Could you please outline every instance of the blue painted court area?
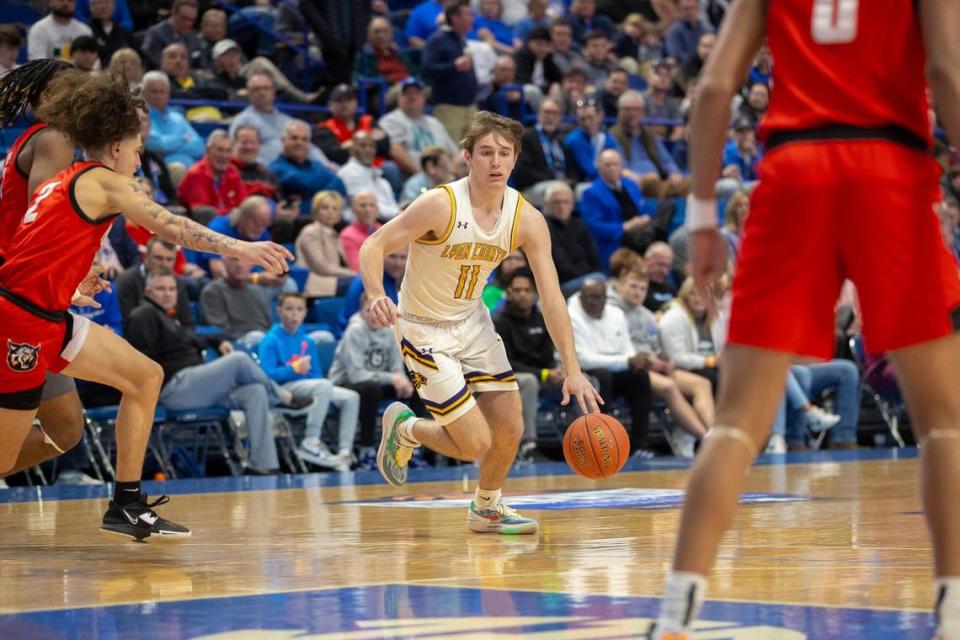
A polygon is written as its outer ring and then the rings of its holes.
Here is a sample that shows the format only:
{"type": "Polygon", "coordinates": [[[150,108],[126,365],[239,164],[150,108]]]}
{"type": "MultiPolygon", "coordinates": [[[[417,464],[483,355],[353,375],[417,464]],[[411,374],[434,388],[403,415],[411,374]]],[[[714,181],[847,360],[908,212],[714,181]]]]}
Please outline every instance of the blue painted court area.
{"type": "MultiPolygon", "coordinates": [[[[0,636],[7,638],[79,638],[157,640],[187,639],[194,640],[321,640],[375,638],[508,638],[535,633],[538,640],[586,638],[642,638],[658,608],[656,599],[637,597],[576,596],[558,593],[408,585],[383,585],[362,587],[82,609],[72,609],[0,616],[0,636]]],[[[932,616],[919,612],[719,602],[707,602],[692,640],[794,640],[813,639],[928,640],[932,629],[932,616]]]]}
{"type": "MultiPolygon", "coordinates": [[[[320,473],[292,475],[199,478],[162,482],[143,482],[144,490],[151,495],[167,494],[176,495],[246,491],[268,491],[353,485],[368,486],[386,483],[378,472],[353,472],[349,473],[320,473]]],[[[917,448],[900,449],[868,449],[794,453],[762,456],[757,460],[756,465],[827,463],[845,463],[878,460],[904,460],[919,457],[917,448]]],[[[19,487],[0,491],[0,503],[108,498],[111,494],[107,486],[55,486],[19,487]]],[[[465,477],[474,482],[477,478],[477,468],[471,465],[410,470],[409,483],[428,482],[460,481],[465,477]]],[[[563,462],[542,462],[535,464],[518,464],[510,471],[510,477],[516,478],[523,477],[572,475],[570,468],[563,462]]],[[[692,461],[680,458],[665,457],[649,461],[629,460],[622,471],[668,471],[688,468],[692,461]]]]}

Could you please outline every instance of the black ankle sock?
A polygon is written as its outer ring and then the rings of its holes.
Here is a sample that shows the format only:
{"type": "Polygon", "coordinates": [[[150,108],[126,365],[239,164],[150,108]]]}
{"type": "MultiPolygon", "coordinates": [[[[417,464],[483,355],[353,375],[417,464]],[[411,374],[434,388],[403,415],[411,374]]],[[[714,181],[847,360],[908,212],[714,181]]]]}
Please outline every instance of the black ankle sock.
{"type": "Polygon", "coordinates": [[[132,482],[115,482],[114,502],[122,506],[132,503],[139,499],[140,495],[140,481],[132,482]]]}

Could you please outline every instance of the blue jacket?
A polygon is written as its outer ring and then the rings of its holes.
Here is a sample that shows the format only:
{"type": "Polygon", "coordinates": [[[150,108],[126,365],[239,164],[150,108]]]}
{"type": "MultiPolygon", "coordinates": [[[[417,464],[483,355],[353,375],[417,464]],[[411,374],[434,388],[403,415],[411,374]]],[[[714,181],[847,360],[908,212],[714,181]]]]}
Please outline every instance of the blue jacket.
{"type": "Polygon", "coordinates": [[[478,84],[474,68],[459,72],[454,66],[454,60],[464,54],[464,41],[453,31],[445,29],[432,34],[424,49],[421,68],[421,72],[424,78],[432,87],[431,104],[448,104],[462,106],[472,105],[477,101],[478,84]]]}
{"type": "Polygon", "coordinates": [[[112,289],[110,291],[104,290],[92,297],[100,304],[100,308],[71,306],[70,310],[73,314],[84,317],[95,323],[109,328],[117,335],[123,335],[121,314],[116,290],[112,289]]]}
{"type": "Polygon", "coordinates": [[[729,141],[724,148],[722,166],[735,165],[739,167],[742,181],[753,181],[758,180],[757,167],[762,157],[762,152],[757,152],[748,162],[741,154],[734,141],[729,141]]]}
{"type": "Polygon", "coordinates": [[[149,110],[151,125],[150,133],[144,144],[147,149],[155,152],[162,156],[168,165],[173,162],[179,162],[189,167],[202,158],[205,153],[205,142],[186,119],[183,114],[169,107],[162,112],[152,107],[149,110]]]}
{"type": "MultiPolygon", "coordinates": [[[[258,238],[242,238],[239,234],[238,229],[230,224],[230,215],[220,215],[212,219],[208,224],[208,228],[225,236],[242,240],[251,241],[269,241],[271,237],[268,229],[265,229],[258,238]]],[[[219,254],[197,252],[196,257],[196,264],[209,273],[209,261],[212,259],[218,260],[222,258],[219,254]]]]}
{"type": "Polygon", "coordinates": [[[323,378],[317,346],[301,325],[295,333],[291,334],[284,329],[281,324],[277,323],[272,326],[259,345],[258,352],[261,367],[272,380],[280,384],[296,380],[323,378]],[[311,369],[306,373],[302,374],[295,371],[291,363],[296,357],[311,356],[311,369]]]}
{"type": "Polygon", "coordinates": [[[406,23],[406,37],[417,37],[426,41],[437,29],[437,18],[443,11],[443,5],[439,2],[432,0],[418,4],[411,12],[406,23]]]}
{"type": "MultiPolygon", "coordinates": [[[[339,318],[338,336],[342,334],[352,316],[359,311],[360,305],[360,298],[364,292],[364,288],[361,276],[357,275],[351,282],[345,295],[344,307],[339,318]]],[[[384,272],[383,283],[385,292],[394,303],[398,303],[398,298],[399,288],[395,280],[384,272]]]]}
{"type": "MultiPolygon", "coordinates": [[[[582,181],[596,180],[599,176],[595,163],[595,151],[589,136],[578,126],[566,135],[564,145],[568,148],[576,166],[579,176],[582,181]]],[[[617,149],[617,142],[609,132],[604,132],[605,140],[603,150],[617,149]]]]}
{"type": "Polygon", "coordinates": [[[309,214],[311,200],[314,194],[323,190],[335,190],[346,198],[347,194],[346,188],[342,180],[319,161],[309,159],[303,164],[296,163],[282,155],[268,165],[268,170],[275,175],[280,185],[281,191],[284,197],[299,196],[301,200],[301,214],[309,214]]]}
{"type": "MultiPolygon", "coordinates": [[[[598,179],[584,192],[578,209],[596,243],[598,256],[603,267],[608,268],[610,255],[620,246],[624,220],[621,208],[612,190],[603,181],[598,179]]],[[[622,179],[622,185],[626,192],[634,202],[641,215],[653,213],[643,197],[639,187],[632,180],[622,179]]]]}

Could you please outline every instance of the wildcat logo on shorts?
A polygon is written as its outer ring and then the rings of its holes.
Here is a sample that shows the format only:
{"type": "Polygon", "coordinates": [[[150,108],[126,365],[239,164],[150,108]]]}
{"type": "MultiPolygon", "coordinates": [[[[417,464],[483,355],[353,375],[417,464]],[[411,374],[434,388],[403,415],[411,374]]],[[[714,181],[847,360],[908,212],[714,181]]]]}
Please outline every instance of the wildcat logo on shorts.
{"type": "Polygon", "coordinates": [[[27,343],[17,343],[7,339],[8,352],[6,359],[6,363],[10,369],[16,372],[28,372],[35,369],[38,363],[38,353],[40,345],[33,346],[27,343]]]}
{"type": "Polygon", "coordinates": [[[414,385],[415,389],[419,389],[424,386],[427,382],[426,377],[416,371],[412,371],[411,376],[412,384],[414,385]]]}

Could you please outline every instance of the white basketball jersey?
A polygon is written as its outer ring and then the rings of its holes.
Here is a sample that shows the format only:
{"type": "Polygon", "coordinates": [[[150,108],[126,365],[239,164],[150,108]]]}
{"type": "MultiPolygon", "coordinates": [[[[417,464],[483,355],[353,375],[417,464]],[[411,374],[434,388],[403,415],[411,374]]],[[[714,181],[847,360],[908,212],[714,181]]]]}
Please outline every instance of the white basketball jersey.
{"type": "Polygon", "coordinates": [[[515,189],[506,188],[500,215],[493,229],[489,231],[480,228],[474,219],[467,179],[463,179],[440,187],[446,190],[450,199],[450,218],[446,228],[439,238],[432,240],[418,240],[410,245],[406,269],[399,296],[399,306],[402,313],[410,319],[432,322],[447,322],[465,320],[481,303],[481,295],[490,274],[515,247],[522,197],[515,189]]]}

